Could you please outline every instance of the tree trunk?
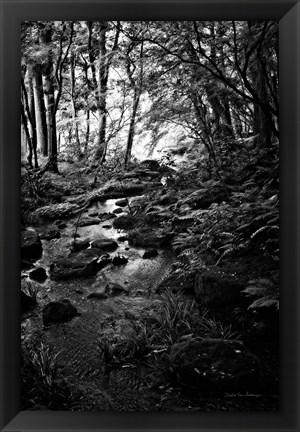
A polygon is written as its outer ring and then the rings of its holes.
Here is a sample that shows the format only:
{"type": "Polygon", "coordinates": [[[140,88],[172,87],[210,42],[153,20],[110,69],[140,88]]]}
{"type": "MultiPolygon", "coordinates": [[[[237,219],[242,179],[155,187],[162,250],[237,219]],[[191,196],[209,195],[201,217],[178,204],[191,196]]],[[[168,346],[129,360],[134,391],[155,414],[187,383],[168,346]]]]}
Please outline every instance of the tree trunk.
{"type": "Polygon", "coordinates": [[[21,154],[24,155],[26,154],[28,145],[27,142],[27,137],[24,125],[23,126],[22,114],[21,116],[21,154]]]}
{"type": "Polygon", "coordinates": [[[47,101],[46,105],[47,123],[47,132],[48,152],[48,156],[51,168],[54,172],[58,172],[57,161],[57,148],[56,125],[56,117],[54,112],[53,114],[54,105],[55,101],[54,94],[54,88],[52,80],[51,73],[52,65],[47,68],[47,72],[44,76],[45,86],[45,96],[47,101]]]}
{"type": "Polygon", "coordinates": [[[80,160],[81,156],[81,145],[79,135],[78,125],[77,120],[77,112],[74,99],[72,99],[72,113],[74,125],[75,135],[76,147],[76,151],[78,159],[80,160]]]}
{"type": "Polygon", "coordinates": [[[139,105],[140,97],[142,93],[143,87],[143,74],[144,76],[143,67],[144,42],[142,38],[140,47],[139,60],[139,74],[135,82],[133,75],[133,71],[131,68],[131,63],[132,62],[128,61],[127,66],[127,71],[128,77],[132,87],[134,88],[133,106],[128,135],[126,151],[125,160],[125,167],[130,160],[132,149],[134,135],[135,129],[135,123],[137,111],[139,105]]]}
{"type": "Polygon", "coordinates": [[[43,89],[43,85],[42,76],[39,68],[37,66],[33,72],[33,85],[34,91],[35,113],[36,117],[37,139],[37,146],[40,150],[44,157],[48,155],[47,136],[47,129],[46,112],[44,100],[43,89]]]}
{"type": "Polygon", "coordinates": [[[23,124],[25,128],[28,137],[29,151],[30,153],[29,158],[30,162],[29,163],[32,167],[32,152],[34,155],[35,166],[37,169],[38,165],[36,150],[36,131],[35,120],[34,105],[32,84],[30,72],[28,75],[28,93],[25,84],[24,78],[21,74],[22,101],[22,109],[21,113],[23,120],[23,124]]]}
{"type": "Polygon", "coordinates": [[[135,127],[135,120],[140,98],[140,90],[136,89],[135,88],[134,100],[132,114],[131,116],[129,129],[127,142],[125,160],[125,166],[127,165],[130,160],[131,156],[133,142],[135,127]]]}
{"type": "Polygon", "coordinates": [[[90,132],[90,110],[88,109],[86,113],[86,128],[85,141],[84,150],[84,154],[87,155],[88,144],[89,140],[90,132]]]}
{"type": "Polygon", "coordinates": [[[73,125],[75,133],[76,149],[76,151],[78,159],[82,158],[81,157],[81,145],[79,137],[78,125],[77,120],[77,113],[75,101],[76,96],[75,93],[75,56],[73,52],[71,54],[70,65],[70,69],[71,91],[71,99],[72,111],[73,125]]]}
{"type": "Polygon", "coordinates": [[[99,110],[98,108],[99,116],[99,122],[98,135],[97,146],[96,159],[100,159],[101,165],[106,159],[107,148],[106,137],[106,124],[107,122],[106,115],[107,117],[106,108],[107,84],[108,80],[108,71],[106,43],[107,22],[100,22],[100,31],[99,54],[99,81],[98,92],[99,110]]]}
{"type": "Polygon", "coordinates": [[[118,20],[113,46],[112,48],[108,53],[106,45],[106,35],[108,28],[108,22],[104,21],[100,22],[99,61],[98,59],[99,69],[99,78],[97,83],[94,51],[92,44],[92,34],[93,22],[88,20],[87,25],[89,33],[88,42],[88,46],[90,65],[92,73],[92,80],[89,84],[89,88],[92,88],[95,94],[96,103],[99,117],[99,124],[96,144],[97,148],[95,158],[99,160],[101,165],[106,159],[107,147],[106,136],[107,114],[106,102],[108,77],[110,65],[115,52],[118,46],[118,42],[120,31],[120,23],[118,20]]]}
{"type": "Polygon", "coordinates": [[[60,152],[61,142],[61,133],[60,132],[58,133],[57,146],[58,152],[60,152]]]}
{"type": "MultiPolygon", "coordinates": [[[[271,143],[272,135],[272,129],[268,118],[267,117],[265,112],[260,105],[254,103],[253,127],[253,131],[255,138],[255,143],[257,146],[270,147],[271,143]]],[[[253,80],[255,88],[257,92],[260,96],[263,101],[266,101],[268,96],[267,95],[266,85],[263,72],[262,67],[258,60],[256,63],[255,74],[253,70],[253,80]]]]}
{"type": "Polygon", "coordinates": [[[23,101],[21,101],[21,118],[23,127],[26,135],[28,147],[28,152],[27,161],[30,167],[33,168],[32,159],[32,155],[33,155],[31,138],[28,126],[27,118],[25,112],[23,101]]]}
{"type": "Polygon", "coordinates": [[[32,149],[34,157],[34,167],[38,169],[37,147],[37,134],[36,121],[35,106],[34,99],[33,82],[32,78],[33,78],[31,71],[28,77],[28,106],[30,114],[29,118],[30,118],[29,126],[30,128],[30,132],[32,143],[32,149]]]}
{"type": "MultiPolygon", "coordinates": [[[[58,173],[57,158],[57,148],[56,125],[56,116],[55,105],[56,105],[53,80],[54,80],[53,73],[53,65],[51,55],[51,50],[49,50],[49,56],[46,64],[43,71],[44,85],[45,85],[44,92],[46,103],[47,134],[48,153],[49,167],[52,171],[58,173]]],[[[42,33],[42,41],[46,44],[50,44],[52,40],[51,28],[47,27],[42,33]]]]}

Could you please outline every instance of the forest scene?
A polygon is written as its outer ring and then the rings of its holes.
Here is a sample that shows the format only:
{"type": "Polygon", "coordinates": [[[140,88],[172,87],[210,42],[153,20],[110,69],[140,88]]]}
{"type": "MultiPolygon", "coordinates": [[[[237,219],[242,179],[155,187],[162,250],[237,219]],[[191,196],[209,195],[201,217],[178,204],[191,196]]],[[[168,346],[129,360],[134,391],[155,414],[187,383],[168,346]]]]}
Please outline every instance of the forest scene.
{"type": "Polygon", "coordinates": [[[21,27],[21,394],[22,410],[157,412],[279,411],[279,128],[278,71],[279,29],[276,21],[23,21],[21,27]]]}

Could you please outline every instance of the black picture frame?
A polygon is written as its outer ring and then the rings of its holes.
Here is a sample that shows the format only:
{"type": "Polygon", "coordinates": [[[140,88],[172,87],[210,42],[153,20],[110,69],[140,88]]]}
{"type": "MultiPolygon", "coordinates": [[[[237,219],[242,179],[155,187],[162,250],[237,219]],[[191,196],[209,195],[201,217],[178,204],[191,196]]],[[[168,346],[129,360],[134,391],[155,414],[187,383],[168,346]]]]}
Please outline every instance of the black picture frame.
{"type": "Polygon", "coordinates": [[[300,382],[299,327],[300,306],[299,285],[299,213],[300,122],[300,1],[282,0],[242,0],[238,1],[216,0],[155,0],[149,1],[103,0],[53,0],[0,0],[1,10],[1,87],[0,91],[1,107],[1,140],[0,173],[1,179],[0,236],[1,318],[0,352],[1,370],[0,431],[149,431],[208,431],[212,432],[231,431],[276,431],[286,432],[299,431],[300,382]],[[89,413],[20,411],[20,254],[20,84],[20,21],[25,20],[56,20],[78,20],[89,19],[96,20],[111,19],[134,20],[169,20],[268,19],[280,21],[280,272],[281,306],[280,344],[281,350],[280,365],[280,410],[276,413],[261,412],[233,413],[135,413],[93,412],[89,413]]]}

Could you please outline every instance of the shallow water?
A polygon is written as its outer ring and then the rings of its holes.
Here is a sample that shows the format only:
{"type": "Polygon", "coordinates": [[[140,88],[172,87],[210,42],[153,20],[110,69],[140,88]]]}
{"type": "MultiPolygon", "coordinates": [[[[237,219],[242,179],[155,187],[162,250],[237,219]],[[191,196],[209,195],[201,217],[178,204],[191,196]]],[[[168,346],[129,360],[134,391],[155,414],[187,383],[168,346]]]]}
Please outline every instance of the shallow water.
{"type": "MultiPolygon", "coordinates": [[[[140,380],[140,375],[132,368],[117,372],[105,374],[98,350],[98,340],[104,330],[112,339],[118,334],[130,327],[130,321],[125,316],[127,312],[138,314],[146,306],[151,306],[156,296],[150,295],[155,288],[170,271],[174,257],[169,250],[160,250],[157,257],[149,259],[143,259],[144,248],[129,247],[127,241],[118,241],[119,237],[127,234],[112,227],[106,229],[102,225],[111,225],[112,219],[99,224],[85,227],[78,227],[77,231],[81,239],[89,238],[91,240],[104,236],[117,240],[119,246],[111,255],[124,254],[128,259],[128,263],[120,266],[109,265],[93,276],[86,278],[79,278],[60,281],[54,281],[48,278],[45,282],[39,284],[38,299],[38,306],[22,320],[22,347],[28,353],[28,348],[38,346],[42,341],[59,352],[59,361],[68,382],[83,391],[87,398],[91,398],[93,409],[131,409],[124,403],[116,400],[122,395],[121,387],[126,392],[136,385],[136,380],[140,380]],[[42,309],[48,302],[65,298],[69,299],[81,315],[68,322],[55,325],[44,328],[42,320],[42,309]],[[129,292],[128,296],[123,295],[102,300],[94,299],[87,299],[88,294],[103,289],[107,282],[115,282],[124,286],[129,292]],[[134,381],[135,385],[126,383],[126,376],[130,383],[134,381]],[[111,394],[115,394],[112,401],[111,394]]],[[[68,256],[74,235],[77,218],[72,218],[66,221],[67,227],[61,230],[61,238],[51,240],[42,240],[43,248],[43,255],[34,265],[44,267],[47,271],[54,258],[68,256]]],[[[89,213],[96,211],[100,213],[111,212],[116,208],[115,200],[108,200],[104,203],[97,203],[84,212],[81,217],[88,217],[89,213]]],[[[133,392],[132,409],[147,409],[139,406],[138,393],[133,392]]],[[[21,275],[29,281],[28,272],[24,271],[21,275]]]]}

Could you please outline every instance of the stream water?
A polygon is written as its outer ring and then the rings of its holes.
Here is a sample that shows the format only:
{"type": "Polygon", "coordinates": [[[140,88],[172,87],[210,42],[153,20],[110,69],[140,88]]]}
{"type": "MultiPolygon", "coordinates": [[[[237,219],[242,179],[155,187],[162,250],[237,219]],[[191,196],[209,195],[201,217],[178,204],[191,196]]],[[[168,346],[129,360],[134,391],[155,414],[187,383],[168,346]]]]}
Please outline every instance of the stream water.
{"type": "MultiPolygon", "coordinates": [[[[96,225],[78,227],[77,232],[82,240],[87,238],[91,240],[104,236],[117,241],[119,247],[110,256],[121,254],[128,258],[127,264],[118,266],[110,264],[95,275],[87,278],[80,278],[57,281],[47,278],[44,283],[40,283],[37,297],[38,306],[23,318],[21,325],[22,348],[27,352],[42,342],[59,352],[59,362],[67,382],[83,392],[85,409],[147,410],[150,399],[145,398],[145,389],[141,383],[141,372],[130,366],[120,371],[111,372],[108,376],[103,370],[97,343],[104,330],[112,339],[125,328],[130,326],[130,320],[125,316],[137,317],[142,309],[155,301],[156,295],[148,296],[170,271],[174,257],[170,250],[159,250],[158,256],[150,259],[142,259],[145,249],[129,246],[127,241],[119,238],[127,234],[112,227],[112,219],[96,225]],[[80,315],[65,323],[56,324],[45,328],[42,321],[42,309],[48,302],[67,298],[77,309],[80,315]],[[129,292],[129,296],[122,295],[101,300],[97,299],[87,299],[88,295],[106,282],[113,282],[123,285],[129,292]],[[143,394],[143,404],[139,395],[140,390],[143,394]],[[126,404],[122,395],[126,392],[126,404]]],[[[43,267],[48,271],[50,264],[55,258],[68,256],[73,239],[77,218],[72,218],[63,221],[68,225],[61,231],[60,239],[42,240],[43,248],[43,256],[34,265],[43,267]]],[[[111,212],[117,208],[115,198],[102,203],[96,203],[81,215],[85,217],[94,212],[102,213],[111,212]]],[[[21,277],[29,281],[28,273],[24,272],[21,277]]]]}

